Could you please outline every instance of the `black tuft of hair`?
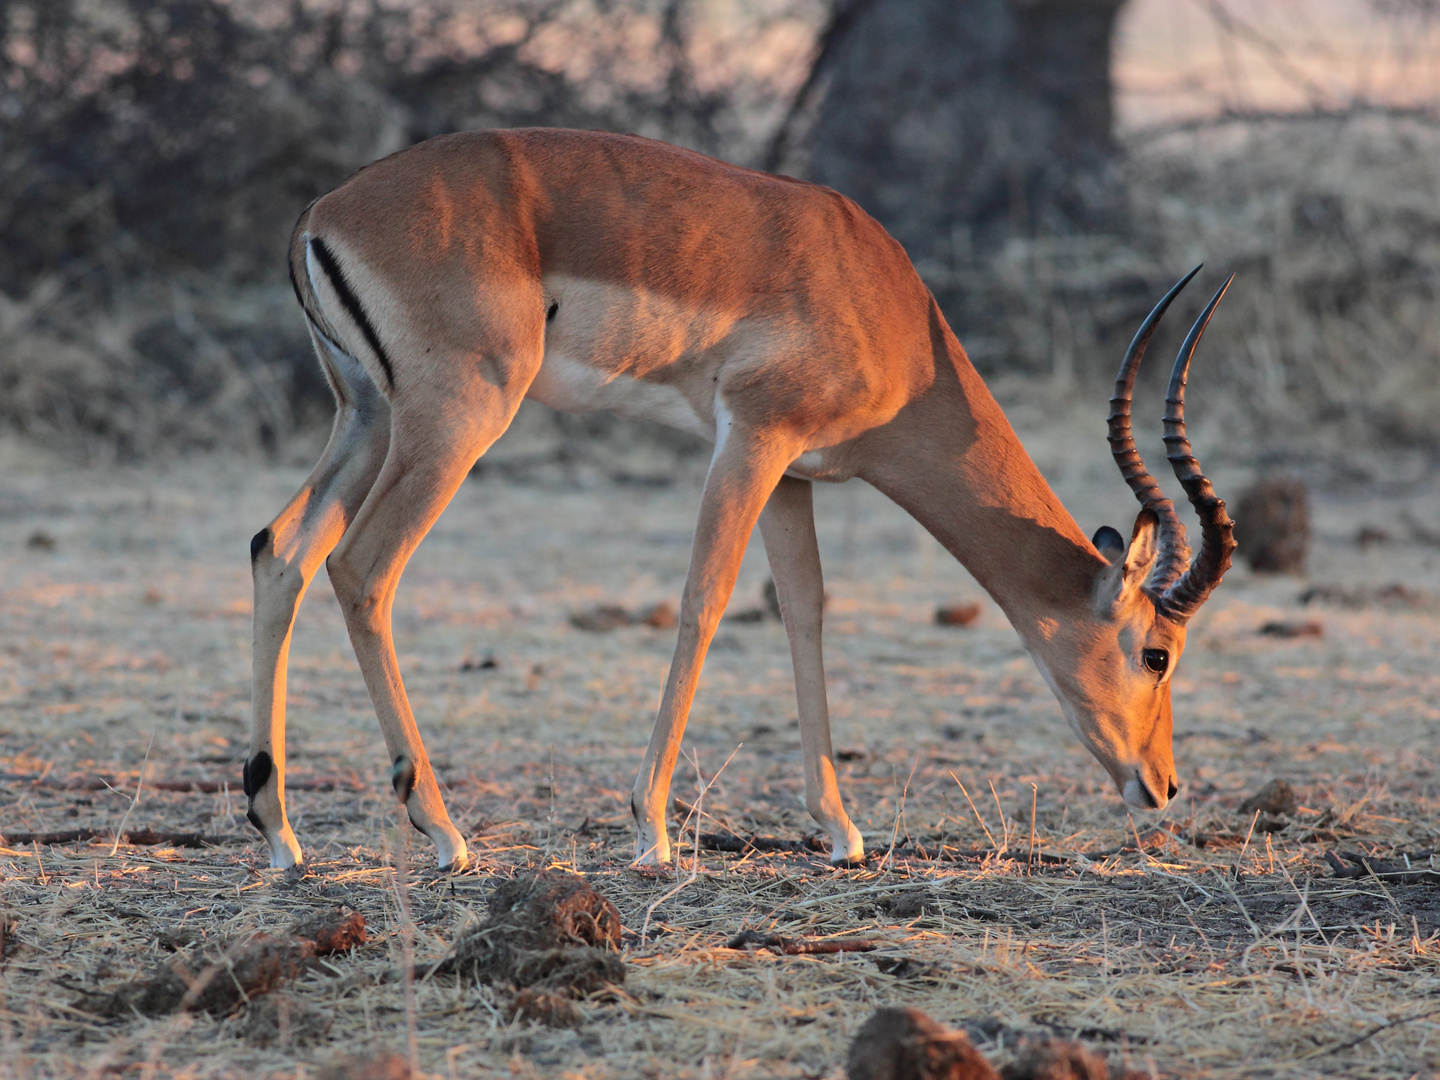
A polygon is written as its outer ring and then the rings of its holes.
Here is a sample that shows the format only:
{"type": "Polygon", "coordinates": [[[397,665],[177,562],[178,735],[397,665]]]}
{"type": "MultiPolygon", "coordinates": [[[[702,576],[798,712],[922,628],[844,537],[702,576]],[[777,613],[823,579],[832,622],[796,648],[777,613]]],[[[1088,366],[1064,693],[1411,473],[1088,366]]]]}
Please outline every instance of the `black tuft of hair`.
{"type": "Polygon", "coordinates": [[[1109,526],[1103,526],[1097,530],[1092,538],[1092,542],[1102,556],[1112,563],[1125,554],[1126,547],[1123,537],[1117,530],[1109,526]]]}
{"type": "Polygon", "coordinates": [[[407,803],[414,789],[416,781],[415,767],[407,755],[402,755],[395,759],[392,769],[391,780],[397,799],[403,804],[407,803]]]}
{"type": "Polygon", "coordinates": [[[253,800],[254,796],[265,786],[273,770],[273,761],[269,753],[262,750],[243,766],[242,775],[242,783],[244,794],[253,800]]]}

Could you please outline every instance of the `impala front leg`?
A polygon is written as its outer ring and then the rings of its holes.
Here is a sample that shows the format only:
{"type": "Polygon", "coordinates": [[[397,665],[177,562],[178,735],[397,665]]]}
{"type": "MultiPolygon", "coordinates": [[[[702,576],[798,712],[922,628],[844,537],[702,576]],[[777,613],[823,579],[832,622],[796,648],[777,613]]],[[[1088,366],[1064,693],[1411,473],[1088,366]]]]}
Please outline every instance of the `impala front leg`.
{"type": "Polygon", "coordinates": [[[665,814],[671,779],[704,659],[717,625],[731,596],[748,540],[765,502],[794,455],[747,432],[722,430],[703,493],[688,573],[680,608],[678,638],[655,725],[632,795],[631,805],[637,826],[637,864],[658,865],[670,860],[665,814]]]}
{"type": "Polygon", "coordinates": [[[812,484],[786,476],[781,479],[760,517],[760,525],[792,654],[802,746],[807,810],[829,835],[832,843],[831,862],[838,865],[864,861],[863,840],[844,809],[834,767],[821,643],[823,598],[823,581],[813,518],[812,484]]]}

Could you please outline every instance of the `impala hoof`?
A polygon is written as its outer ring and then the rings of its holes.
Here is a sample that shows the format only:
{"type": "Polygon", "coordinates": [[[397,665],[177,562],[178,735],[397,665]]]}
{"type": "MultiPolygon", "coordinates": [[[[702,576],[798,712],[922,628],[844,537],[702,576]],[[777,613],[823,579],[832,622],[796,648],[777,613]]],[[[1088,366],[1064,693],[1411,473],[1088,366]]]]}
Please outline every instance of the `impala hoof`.
{"type": "Polygon", "coordinates": [[[303,864],[304,860],[301,848],[287,826],[278,841],[266,837],[270,852],[270,865],[271,869],[287,870],[303,864]]]}
{"type": "Polygon", "coordinates": [[[470,860],[467,844],[461,835],[447,821],[445,829],[436,829],[435,834],[423,829],[436,845],[437,851],[437,866],[443,872],[459,873],[469,868],[470,860]]]}
{"type": "Polygon", "coordinates": [[[668,865],[670,861],[670,854],[668,838],[663,837],[656,841],[647,843],[644,838],[637,839],[637,854],[631,865],[638,867],[662,867],[668,865]]]}
{"type": "Polygon", "coordinates": [[[846,820],[842,826],[831,831],[832,847],[830,861],[833,866],[855,867],[864,865],[867,858],[862,837],[853,824],[846,820]]]}
{"type": "Polygon", "coordinates": [[[471,868],[472,864],[467,851],[462,850],[448,863],[440,865],[439,869],[441,873],[460,874],[466,872],[471,868]]]}

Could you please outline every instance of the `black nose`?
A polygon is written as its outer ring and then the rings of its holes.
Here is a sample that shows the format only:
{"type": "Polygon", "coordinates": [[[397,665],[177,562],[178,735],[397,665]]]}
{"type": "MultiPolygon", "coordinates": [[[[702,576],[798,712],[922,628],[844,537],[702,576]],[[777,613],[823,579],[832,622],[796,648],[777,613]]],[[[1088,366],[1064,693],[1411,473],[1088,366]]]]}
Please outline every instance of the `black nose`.
{"type": "Polygon", "coordinates": [[[1168,799],[1173,799],[1176,795],[1178,791],[1178,786],[1175,780],[1172,778],[1168,783],[1168,799]]]}

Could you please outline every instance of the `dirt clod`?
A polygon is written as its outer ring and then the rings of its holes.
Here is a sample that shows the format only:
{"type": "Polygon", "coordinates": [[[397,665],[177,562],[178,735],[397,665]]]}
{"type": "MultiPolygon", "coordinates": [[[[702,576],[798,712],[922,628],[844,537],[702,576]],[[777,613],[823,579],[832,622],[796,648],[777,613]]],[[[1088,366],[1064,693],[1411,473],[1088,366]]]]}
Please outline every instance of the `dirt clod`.
{"type": "Polygon", "coordinates": [[[557,871],[544,871],[515,877],[501,885],[490,898],[487,922],[460,937],[451,955],[435,966],[435,974],[451,974],[483,983],[505,984],[574,998],[591,994],[624,981],[626,968],[617,955],[621,937],[621,919],[614,905],[580,876],[557,871]]]}
{"type": "Polygon", "coordinates": [[[1274,778],[1259,790],[1240,804],[1239,811],[1251,816],[1257,812],[1265,814],[1290,816],[1294,814],[1298,806],[1298,798],[1291,785],[1282,779],[1274,778]]]}
{"type": "Polygon", "coordinates": [[[349,949],[365,942],[365,922],[360,914],[339,908],[305,917],[284,934],[256,934],[216,950],[174,955],[159,965],[148,978],[136,980],[107,993],[86,993],[75,1007],[105,1016],[162,1015],[180,1011],[223,1015],[301,975],[317,957],[349,949]]]}
{"type": "Polygon", "coordinates": [[[1239,550],[1256,572],[1297,573],[1303,570],[1310,540],[1310,526],[1307,489],[1301,481],[1291,478],[1261,479],[1241,494],[1235,510],[1235,537],[1239,550]]]}
{"type": "Polygon", "coordinates": [[[891,917],[902,920],[910,920],[938,910],[934,896],[922,890],[910,890],[895,897],[888,903],[888,913],[891,917]]]}
{"type": "Polygon", "coordinates": [[[874,1013],[861,1028],[852,1042],[847,1063],[847,1077],[851,1080],[996,1080],[998,1074],[985,1058],[973,1047],[963,1032],[949,1030],[919,1010],[911,1008],[883,1008],[874,1013]]]}
{"type": "Polygon", "coordinates": [[[348,1056],[333,1061],[320,1072],[318,1080],[412,1080],[414,1074],[407,1059],[399,1054],[382,1053],[378,1055],[348,1056]]]}
{"type": "Polygon", "coordinates": [[[248,1006],[238,1026],[238,1034],[253,1046],[286,1048],[308,1046],[319,1042],[325,1037],[334,1021],[333,1014],[304,1003],[285,994],[276,993],[259,998],[248,1006]]]}
{"type": "Polygon", "coordinates": [[[580,1019],[572,998],[532,987],[527,987],[518,991],[507,1007],[505,1012],[506,1020],[512,1022],[516,1020],[529,1021],[553,1028],[576,1027],[580,1019]]]}
{"type": "Polygon", "coordinates": [[[936,609],[935,616],[936,625],[946,626],[969,627],[979,620],[981,613],[981,606],[977,603],[962,603],[941,606],[936,609]]]}

